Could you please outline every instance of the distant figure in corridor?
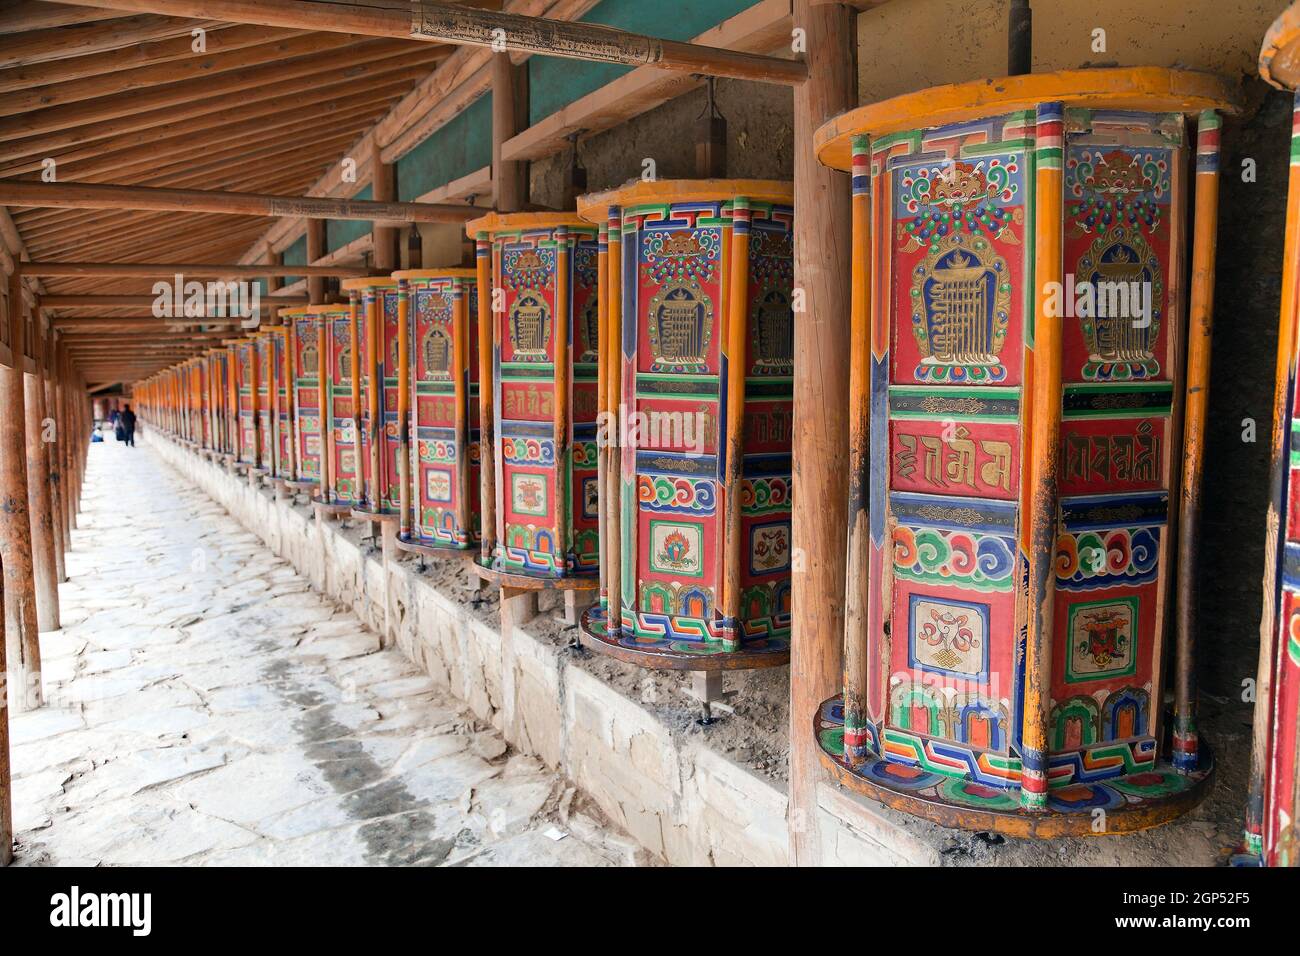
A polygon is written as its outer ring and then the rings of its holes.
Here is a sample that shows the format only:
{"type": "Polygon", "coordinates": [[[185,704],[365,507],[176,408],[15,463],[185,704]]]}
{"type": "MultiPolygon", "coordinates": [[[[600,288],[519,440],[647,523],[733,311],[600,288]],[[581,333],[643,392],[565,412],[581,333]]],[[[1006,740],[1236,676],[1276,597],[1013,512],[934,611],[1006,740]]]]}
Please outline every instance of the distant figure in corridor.
{"type": "Polygon", "coordinates": [[[127,404],[118,419],[124,433],[124,439],[127,446],[134,447],[134,435],[136,420],[136,415],[127,404]]]}

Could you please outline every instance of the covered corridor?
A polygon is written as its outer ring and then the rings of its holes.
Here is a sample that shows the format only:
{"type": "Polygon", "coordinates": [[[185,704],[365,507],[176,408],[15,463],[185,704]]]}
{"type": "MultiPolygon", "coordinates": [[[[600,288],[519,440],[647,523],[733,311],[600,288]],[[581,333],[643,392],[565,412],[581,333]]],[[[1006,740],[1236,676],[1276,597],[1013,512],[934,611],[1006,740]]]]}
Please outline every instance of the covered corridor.
{"type": "Polygon", "coordinates": [[[146,444],[130,450],[109,437],[91,448],[79,522],[68,557],[69,580],[59,586],[63,629],[41,634],[46,707],[11,717],[17,865],[205,864],[210,865],[614,865],[635,862],[635,844],[607,829],[564,782],[535,758],[512,753],[498,732],[485,728],[394,649],[384,649],[352,612],[334,606],[205,495],[179,479],[146,444]]]}

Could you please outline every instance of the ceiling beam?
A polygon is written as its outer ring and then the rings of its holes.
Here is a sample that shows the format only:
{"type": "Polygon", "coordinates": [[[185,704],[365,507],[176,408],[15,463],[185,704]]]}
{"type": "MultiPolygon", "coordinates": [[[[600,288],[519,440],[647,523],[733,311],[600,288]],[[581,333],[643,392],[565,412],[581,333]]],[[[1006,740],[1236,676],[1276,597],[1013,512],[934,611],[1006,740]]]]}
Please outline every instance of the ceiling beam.
{"type": "MultiPolygon", "coordinates": [[[[71,295],[46,294],[40,297],[39,306],[44,309],[85,308],[91,307],[96,308],[150,307],[157,301],[158,296],[148,294],[142,295],[99,295],[95,294],[71,295]]],[[[309,304],[306,295],[262,295],[261,303],[277,306],[297,306],[309,304]]]]}
{"type": "Polygon", "coordinates": [[[360,267],[334,266],[292,266],[268,263],[257,265],[209,264],[176,263],[172,264],[64,262],[38,262],[22,262],[21,271],[26,275],[51,277],[58,276],[114,276],[139,277],[172,276],[179,273],[189,276],[236,277],[302,276],[347,277],[360,277],[369,275],[368,270],[360,267]]]}
{"type": "Polygon", "coordinates": [[[410,38],[450,44],[489,47],[500,52],[503,37],[505,50],[633,66],[651,66],[683,72],[796,85],[808,77],[804,62],[738,52],[651,37],[600,25],[467,8],[431,0],[415,0],[408,6],[380,6],[300,0],[87,0],[90,6],[133,11],[219,19],[281,27],[349,32],[379,37],[410,38]]]}
{"type": "MultiPolygon", "coordinates": [[[[188,32],[183,36],[139,44],[101,53],[71,57],[0,70],[0,93],[69,82],[107,74],[118,73],[194,57],[194,38],[188,32]]],[[[243,25],[214,31],[205,37],[207,55],[300,35],[301,31],[295,31],[243,25]]],[[[87,14],[97,12],[82,7],[87,14]]]]}
{"type": "Polygon", "coordinates": [[[0,36],[0,68],[9,67],[98,53],[144,42],[190,34],[193,28],[218,29],[223,25],[211,21],[200,13],[197,21],[169,16],[130,16],[104,23],[94,22],[60,28],[35,31],[0,36]]]}
{"type": "Polygon", "coordinates": [[[0,181],[0,205],[76,208],[149,210],[168,212],[377,221],[389,223],[436,222],[462,223],[481,213],[464,205],[348,200],[186,189],[176,189],[96,184],[48,183],[0,181]]]}

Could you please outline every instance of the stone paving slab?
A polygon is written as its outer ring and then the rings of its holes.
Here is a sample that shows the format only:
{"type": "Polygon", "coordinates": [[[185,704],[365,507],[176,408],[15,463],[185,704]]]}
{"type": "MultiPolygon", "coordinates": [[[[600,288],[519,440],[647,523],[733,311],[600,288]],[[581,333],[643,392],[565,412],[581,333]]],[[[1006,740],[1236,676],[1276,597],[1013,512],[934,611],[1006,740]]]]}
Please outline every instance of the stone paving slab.
{"type": "Polygon", "coordinates": [[[503,739],[394,650],[385,650],[353,613],[326,600],[206,496],[182,482],[145,445],[132,449],[109,442],[92,445],[83,508],[68,557],[69,581],[59,587],[64,630],[42,635],[48,706],[32,713],[10,713],[18,865],[433,865],[608,866],[646,862],[631,840],[613,831],[565,782],[535,759],[512,753],[503,739]]]}

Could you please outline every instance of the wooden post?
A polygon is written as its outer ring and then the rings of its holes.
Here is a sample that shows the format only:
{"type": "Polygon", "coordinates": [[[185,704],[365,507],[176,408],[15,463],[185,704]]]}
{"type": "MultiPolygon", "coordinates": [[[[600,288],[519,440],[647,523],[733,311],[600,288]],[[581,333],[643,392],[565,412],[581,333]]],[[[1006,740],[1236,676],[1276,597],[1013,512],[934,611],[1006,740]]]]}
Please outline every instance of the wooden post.
{"type": "Polygon", "coordinates": [[[602,539],[601,567],[607,570],[607,626],[611,635],[620,632],[622,620],[622,527],[624,503],[622,499],[622,417],[621,413],[622,377],[622,307],[623,245],[621,239],[622,216],[620,207],[611,206],[607,229],[609,286],[606,295],[607,318],[601,330],[609,344],[605,355],[606,369],[606,389],[605,400],[609,415],[606,484],[601,487],[602,497],[608,497],[607,539],[602,539]]]}
{"type": "Polygon", "coordinates": [[[468,537],[467,546],[472,546],[472,511],[468,492],[470,470],[469,451],[470,429],[469,382],[469,301],[465,281],[457,279],[453,304],[453,334],[455,379],[454,384],[457,479],[459,489],[457,499],[457,521],[468,537]]]}
{"type": "Polygon", "coordinates": [[[1284,643],[1278,630],[1282,626],[1279,581],[1285,517],[1289,504],[1286,499],[1292,414],[1291,405],[1297,372],[1297,328],[1300,312],[1297,289],[1300,278],[1300,91],[1293,96],[1288,191],[1286,209],[1280,310],[1270,446],[1270,484],[1268,509],[1265,520],[1265,568],[1263,582],[1263,609],[1260,626],[1260,650],[1257,673],[1245,830],[1246,850],[1257,855],[1262,852],[1267,774],[1272,721],[1273,676],[1280,645],[1284,643]]]}
{"type": "Polygon", "coordinates": [[[19,712],[39,707],[43,701],[38,633],[38,623],[27,484],[25,391],[23,366],[25,327],[21,274],[16,270],[9,277],[8,290],[10,341],[14,366],[0,366],[0,406],[10,411],[12,418],[0,431],[0,562],[3,566],[5,599],[5,637],[7,648],[7,673],[12,708],[19,712]]]}
{"type": "MultiPolygon", "coordinates": [[[[306,223],[306,257],[308,266],[312,266],[326,254],[325,220],[319,219],[308,219],[306,223]]],[[[325,275],[309,275],[307,277],[307,289],[309,304],[320,304],[324,302],[325,288],[325,275]]]]}
{"type": "Polygon", "coordinates": [[[1029,585],[1025,644],[1021,806],[1027,810],[1041,811],[1046,809],[1055,577],[1054,561],[1058,522],[1058,478],[1062,392],[1062,317],[1049,315],[1050,289],[1059,288],[1063,278],[1062,156],[1064,111],[1061,102],[1039,104],[1036,123],[1035,246],[1034,281],[1036,309],[1032,350],[1029,424],[1030,482],[1023,499],[1022,526],[1028,527],[1022,541],[1028,564],[1029,585]]]}
{"type": "MultiPolygon", "coordinates": [[[[608,453],[611,435],[608,395],[608,354],[612,344],[609,338],[608,317],[609,271],[608,240],[608,223],[601,223],[598,234],[597,271],[597,325],[598,329],[597,386],[597,404],[598,412],[597,443],[598,533],[604,552],[609,548],[609,525],[611,513],[616,513],[614,501],[607,495],[609,467],[608,453]]],[[[599,569],[600,582],[599,597],[600,610],[607,613],[610,589],[608,554],[602,554],[599,569]]],[[[612,629],[613,621],[607,624],[612,629]]]]}
{"type": "MultiPolygon", "coordinates": [[[[398,231],[392,227],[380,225],[376,220],[372,226],[374,261],[376,269],[386,277],[397,268],[400,261],[398,250],[398,231]]],[[[392,165],[383,162],[378,140],[372,136],[371,143],[370,164],[373,197],[376,202],[386,204],[392,203],[395,192],[395,184],[392,165]]]]}
{"type": "MultiPolygon", "coordinates": [[[[865,135],[853,143],[852,200],[852,251],[851,255],[849,407],[848,540],[845,603],[844,679],[844,747],[847,760],[855,766],[864,758],[868,718],[870,557],[874,530],[883,531],[883,516],[878,516],[879,530],[870,525],[870,382],[873,345],[871,322],[871,211],[870,146],[865,135]]],[[[876,547],[882,547],[883,540],[875,540],[876,547]]]]}
{"type": "Polygon", "coordinates": [[[1195,651],[1197,624],[1197,553],[1202,544],[1199,534],[1213,323],[1214,273],[1217,241],[1218,177],[1221,118],[1211,109],[1200,114],[1198,126],[1193,220],[1194,226],[1188,332],[1187,371],[1185,384],[1182,476],[1178,517],[1179,528],[1176,579],[1177,625],[1175,629],[1174,719],[1172,753],[1173,765],[1182,772],[1192,772],[1198,767],[1197,694],[1195,651]]]}
{"type": "Polygon", "coordinates": [[[557,543],[557,560],[562,571],[567,565],[567,557],[574,543],[570,539],[571,530],[569,481],[564,477],[566,470],[570,469],[571,397],[572,367],[569,356],[572,321],[570,277],[570,233],[567,226],[559,226],[555,231],[557,246],[557,273],[555,297],[555,320],[553,327],[555,338],[555,362],[554,387],[555,413],[553,427],[556,463],[559,470],[554,484],[555,518],[559,539],[557,543]]]}
{"type": "MultiPolygon", "coordinates": [[[[380,357],[384,350],[383,331],[383,291],[372,286],[363,290],[363,303],[365,311],[365,331],[367,347],[366,383],[366,404],[369,416],[369,428],[367,434],[369,442],[368,454],[370,465],[370,493],[365,498],[365,507],[376,514],[380,512],[384,495],[383,473],[384,469],[383,382],[380,372],[380,357]]],[[[377,522],[372,522],[372,533],[378,535],[377,522]]]]}
{"type": "Polygon", "coordinates": [[[50,484],[50,457],[46,431],[45,379],[44,360],[46,331],[44,317],[38,308],[32,318],[32,371],[24,376],[26,429],[25,433],[28,482],[29,514],[32,531],[33,567],[36,591],[38,627],[40,631],[59,630],[58,578],[50,484]]]}
{"type": "Polygon", "coordinates": [[[66,443],[60,405],[60,386],[55,335],[52,329],[47,334],[43,351],[44,373],[44,404],[47,422],[51,423],[53,438],[47,447],[51,529],[55,566],[56,598],[57,584],[67,580],[65,559],[63,466],[62,451],[66,443]]]}
{"type": "Polygon", "coordinates": [[[494,206],[497,212],[515,212],[523,209],[527,199],[527,182],[528,168],[525,162],[503,161],[502,154],[504,143],[522,130],[522,123],[527,118],[527,101],[526,72],[515,67],[508,53],[496,53],[491,59],[492,103],[492,181],[494,206]]]}
{"type": "Polygon", "coordinates": [[[480,426],[480,505],[481,543],[480,560],[483,565],[490,566],[494,556],[496,540],[495,469],[494,352],[495,329],[498,319],[494,306],[493,284],[494,276],[491,243],[486,232],[480,231],[475,238],[478,305],[478,347],[480,426]]]}
{"type": "Polygon", "coordinates": [[[750,211],[747,199],[738,196],[733,202],[727,297],[728,303],[722,365],[726,385],[725,406],[726,438],[723,452],[725,465],[722,470],[724,511],[724,570],[721,607],[723,648],[728,651],[740,650],[740,616],[742,512],[740,494],[744,448],[743,442],[749,290],[750,211]]]}
{"type": "MultiPolygon", "coordinates": [[[[0,684],[0,868],[8,866],[13,860],[13,825],[9,733],[9,709],[6,702],[4,688],[0,684]]],[[[5,593],[4,584],[4,560],[0,554],[0,620],[4,620],[5,593]]],[[[0,640],[0,679],[7,673],[5,641],[0,640]]]]}
{"type": "Polygon", "coordinates": [[[321,436],[320,479],[318,498],[321,503],[331,503],[333,498],[335,438],[333,381],[332,377],[334,338],[334,316],[328,312],[320,315],[318,338],[318,389],[322,432],[321,436]]]}
{"type": "Polygon", "coordinates": [[[803,292],[805,308],[795,316],[794,420],[816,425],[796,428],[793,441],[793,608],[791,667],[789,824],[792,863],[811,866],[822,862],[815,789],[823,775],[810,725],[820,703],[841,690],[848,459],[849,283],[843,264],[851,258],[849,177],[822,166],[813,152],[813,134],[825,121],[855,105],[854,16],[846,7],[795,0],[793,24],[805,31],[809,79],[794,89],[795,286],[803,292]]]}
{"type": "MultiPolygon", "coordinates": [[[[399,279],[397,289],[398,344],[398,435],[397,470],[399,509],[398,531],[401,539],[409,539],[412,525],[411,513],[410,410],[411,405],[410,388],[410,351],[409,347],[410,299],[408,279],[399,279]]],[[[457,375],[457,388],[460,383],[457,375]]],[[[460,451],[463,457],[463,447],[460,451]]]]}
{"type": "Polygon", "coordinates": [[[351,388],[354,450],[358,484],[357,500],[364,506],[366,499],[361,462],[363,427],[363,421],[361,411],[361,373],[360,358],[361,332],[360,328],[362,303],[360,290],[349,289],[350,378],[351,388]]]}

